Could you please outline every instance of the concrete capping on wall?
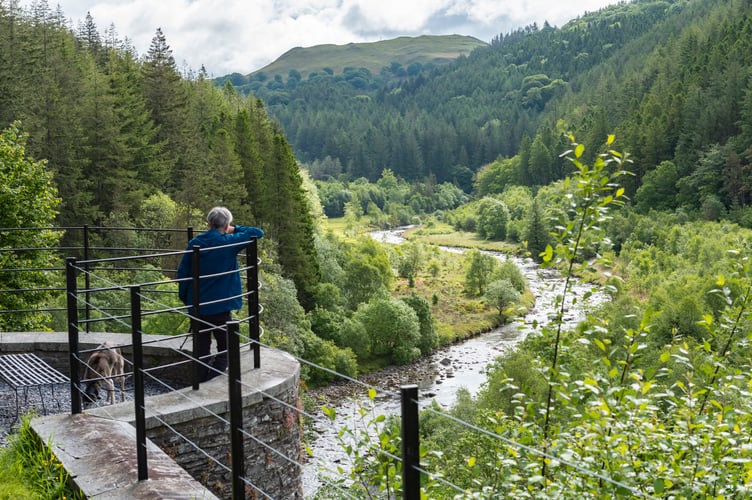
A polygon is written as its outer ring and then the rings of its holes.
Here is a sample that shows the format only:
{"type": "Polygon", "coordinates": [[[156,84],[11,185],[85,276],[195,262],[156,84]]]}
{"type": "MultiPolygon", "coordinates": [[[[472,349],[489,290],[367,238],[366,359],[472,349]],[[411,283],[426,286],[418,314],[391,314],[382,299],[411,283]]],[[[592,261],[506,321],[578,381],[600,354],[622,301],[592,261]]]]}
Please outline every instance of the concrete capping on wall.
{"type": "MultiPolygon", "coordinates": [[[[247,348],[241,349],[241,379],[243,383],[243,429],[249,435],[245,437],[245,476],[250,483],[246,490],[251,495],[255,488],[272,498],[302,498],[301,462],[302,458],[302,433],[299,416],[302,405],[299,395],[300,364],[293,357],[281,351],[261,347],[261,369],[254,369],[252,352],[247,348]]],[[[172,392],[147,398],[145,402],[147,437],[193,477],[222,499],[231,495],[231,476],[227,469],[230,463],[230,440],[229,425],[216,417],[229,421],[228,380],[226,374],[203,384],[195,391],[188,387],[172,392]],[[217,465],[208,455],[225,466],[217,465]]],[[[69,375],[67,333],[0,333],[0,353],[34,352],[52,366],[69,375]]],[[[149,366],[158,366],[185,358],[179,351],[192,352],[191,340],[149,335],[144,340],[162,338],[165,342],[144,345],[144,354],[149,366]]],[[[86,414],[131,424],[135,422],[133,402],[126,401],[112,406],[101,406],[85,410],[86,414]]],[[[79,343],[81,349],[93,348],[106,340],[124,346],[131,342],[130,335],[93,333],[81,333],[79,343]]],[[[160,369],[160,377],[172,370],[180,372],[176,367],[160,369]]],[[[170,378],[186,380],[189,370],[170,378]]],[[[130,358],[130,348],[124,348],[125,358],[130,358]]]]}

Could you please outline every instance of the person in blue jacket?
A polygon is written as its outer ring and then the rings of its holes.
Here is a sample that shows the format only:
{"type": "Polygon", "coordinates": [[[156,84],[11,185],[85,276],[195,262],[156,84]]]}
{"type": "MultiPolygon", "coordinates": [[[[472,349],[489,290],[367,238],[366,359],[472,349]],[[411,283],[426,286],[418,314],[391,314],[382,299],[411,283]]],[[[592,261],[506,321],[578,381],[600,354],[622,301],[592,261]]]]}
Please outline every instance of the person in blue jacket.
{"type": "MultiPolygon", "coordinates": [[[[206,381],[224,372],[227,367],[227,336],[225,324],[232,319],[232,311],[242,308],[242,287],[237,258],[238,254],[248,247],[240,243],[249,243],[254,238],[263,238],[264,232],[259,228],[250,226],[232,225],[232,214],[227,208],[219,206],[211,209],[207,216],[208,230],[190,240],[186,250],[193,250],[194,246],[200,247],[199,310],[197,314],[199,332],[198,336],[199,354],[204,363],[208,363],[211,347],[212,331],[217,343],[217,353],[211,365],[213,370],[202,364],[199,369],[199,381],[206,381]]],[[[189,306],[189,314],[194,315],[193,306],[193,285],[192,280],[179,281],[179,296],[182,302],[189,306]]],[[[177,279],[190,278],[192,274],[192,252],[184,254],[177,270],[177,279]]]]}

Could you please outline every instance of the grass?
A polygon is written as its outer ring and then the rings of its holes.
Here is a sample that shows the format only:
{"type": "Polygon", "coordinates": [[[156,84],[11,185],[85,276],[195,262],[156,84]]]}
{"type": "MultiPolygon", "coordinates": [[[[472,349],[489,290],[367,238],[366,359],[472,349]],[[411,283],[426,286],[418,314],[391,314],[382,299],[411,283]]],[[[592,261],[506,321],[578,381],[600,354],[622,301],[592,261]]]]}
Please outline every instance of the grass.
{"type": "Polygon", "coordinates": [[[14,434],[9,436],[9,446],[0,449],[0,500],[21,499],[76,499],[83,498],[79,493],[74,491],[69,484],[69,476],[67,472],[51,450],[51,446],[41,442],[32,430],[30,425],[31,415],[21,417],[21,422],[14,434]]]}
{"type": "Polygon", "coordinates": [[[406,231],[404,235],[406,239],[442,246],[447,246],[465,248],[476,248],[480,250],[493,251],[514,254],[520,253],[520,247],[509,242],[484,240],[475,233],[456,231],[451,225],[444,223],[436,223],[432,222],[429,226],[416,226],[406,231]]]}
{"type": "Polygon", "coordinates": [[[431,64],[438,65],[445,64],[480,47],[487,47],[487,43],[469,36],[455,35],[441,35],[431,36],[427,35],[416,37],[402,37],[376,42],[354,43],[343,45],[326,44],[305,48],[298,47],[290,50],[268,65],[252,74],[264,72],[271,78],[278,74],[286,82],[291,70],[298,71],[304,80],[313,72],[321,72],[326,67],[330,68],[334,75],[341,75],[346,67],[367,68],[374,75],[379,75],[383,67],[389,67],[392,62],[397,62],[406,68],[412,63],[431,64]]]}

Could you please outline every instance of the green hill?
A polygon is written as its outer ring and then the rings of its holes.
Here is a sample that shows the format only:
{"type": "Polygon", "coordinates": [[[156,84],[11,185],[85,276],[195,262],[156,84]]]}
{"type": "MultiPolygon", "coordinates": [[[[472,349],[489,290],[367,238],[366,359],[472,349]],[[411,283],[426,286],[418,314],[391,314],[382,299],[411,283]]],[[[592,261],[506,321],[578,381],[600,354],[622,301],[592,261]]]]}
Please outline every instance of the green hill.
{"type": "Polygon", "coordinates": [[[462,56],[467,56],[475,49],[489,45],[471,36],[454,35],[434,36],[425,35],[417,37],[401,37],[389,40],[366,43],[351,43],[344,45],[327,44],[304,48],[300,47],[293,48],[268,65],[248,75],[236,73],[215,79],[215,83],[222,85],[229,79],[239,90],[246,90],[250,86],[253,91],[264,82],[275,81],[286,82],[292,77],[298,80],[305,80],[318,73],[326,73],[330,75],[339,75],[344,73],[346,68],[365,68],[373,75],[380,75],[384,68],[388,68],[390,77],[410,76],[423,69],[448,63],[462,56]]]}

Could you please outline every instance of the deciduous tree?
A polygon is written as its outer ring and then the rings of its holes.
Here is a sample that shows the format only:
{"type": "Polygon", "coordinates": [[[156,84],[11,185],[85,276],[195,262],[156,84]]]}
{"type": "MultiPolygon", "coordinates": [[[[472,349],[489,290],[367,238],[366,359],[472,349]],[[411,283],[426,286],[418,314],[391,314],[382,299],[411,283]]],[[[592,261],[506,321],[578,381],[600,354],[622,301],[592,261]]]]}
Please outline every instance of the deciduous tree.
{"type": "MultiPolygon", "coordinates": [[[[34,249],[21,251],[0,251],[0,269],[14,271],[0,273],[0,288],[24,290],[34,289],[35,291],[0,294],[0,307],[5,310],[33,310],[50,299],[51,292],[45,289],[52,284],[52,275],[43,271],[59,262],[53,252],[42,249],[56,247],[61,233],[49,230],[52,226],[60,203],[52,177],[44,161],[36,161],[26,154],[27,135],[21,132],[19,123],[15,122],[0,133],[0,226],[4,228],[15,228],[19,230],[0,231],[0,249],[34,249]]],[[[32,331],[45,328],[48,320],[43,313],[28,312],[20,315],[0,315],[0,331],[32,331]]]]}

